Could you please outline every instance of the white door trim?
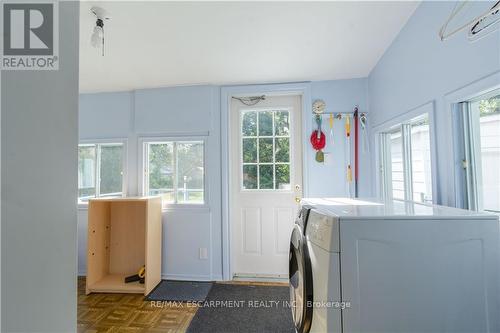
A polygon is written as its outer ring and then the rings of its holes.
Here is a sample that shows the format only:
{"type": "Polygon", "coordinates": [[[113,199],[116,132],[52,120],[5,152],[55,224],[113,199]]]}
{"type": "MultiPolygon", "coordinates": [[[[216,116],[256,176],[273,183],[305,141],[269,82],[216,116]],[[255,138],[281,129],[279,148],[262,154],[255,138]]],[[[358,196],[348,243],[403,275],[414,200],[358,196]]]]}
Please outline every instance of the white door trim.
{"type": "Polygon", "coordinates": [[[312,117],[308,116],[312,113],[311,104],[311,82],[305,82],[303,83],[275,84],[265,85],[234,86],[222,87],[220,96],[221,110],[221,155],[222,177],[222,258],[223,280],[231,280],[233,275],[231,264],[230,238],[231,233],[229,221],[229,215],[230,199],[229,197],[231,182],[229,175],[230,162],[229,155],[229,142],[230,128],[229,114],[231,99],[233,96],[252,95],[301,95],[302,105],[302,141],[304,145],[302,162],[303,174],[303,196],[308,197],[308,175],[307,162],[311,157],[306,148],[308,128],[311,128],[312,117]]]}

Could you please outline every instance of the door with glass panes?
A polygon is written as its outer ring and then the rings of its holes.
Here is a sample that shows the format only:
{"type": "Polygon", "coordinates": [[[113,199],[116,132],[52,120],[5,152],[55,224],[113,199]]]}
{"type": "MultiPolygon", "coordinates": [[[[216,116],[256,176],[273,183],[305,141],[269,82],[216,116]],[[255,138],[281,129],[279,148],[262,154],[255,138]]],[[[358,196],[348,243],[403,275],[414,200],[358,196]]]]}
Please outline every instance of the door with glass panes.
{"type": "Polygon", "coordinates": [[[236,99],[232,99],[230,111],[230,188],[231,262],[231,270],[234,278],[285,278],[288,274],[288,257],[290,236],[302,189],[301,101],[301,96],[267,96],[265,100],[253,106],[248,106],[236,99]]]}

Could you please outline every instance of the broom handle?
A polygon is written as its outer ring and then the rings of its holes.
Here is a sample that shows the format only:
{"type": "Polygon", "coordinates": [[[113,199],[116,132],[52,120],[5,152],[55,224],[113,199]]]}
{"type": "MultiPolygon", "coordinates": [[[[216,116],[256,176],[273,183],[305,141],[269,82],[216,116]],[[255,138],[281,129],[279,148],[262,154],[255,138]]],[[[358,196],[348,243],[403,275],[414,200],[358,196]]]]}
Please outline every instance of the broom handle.
{"type": "Polygon", "coordinates": [[[355,196],[357,199],[358,195],[358,178],[359,174],[358,151],[358,144],[359,146],[358,139],[358,107],[355,107],[354,112],[354,139],[355,143],[354,152],[354,182],[355,196]]]}

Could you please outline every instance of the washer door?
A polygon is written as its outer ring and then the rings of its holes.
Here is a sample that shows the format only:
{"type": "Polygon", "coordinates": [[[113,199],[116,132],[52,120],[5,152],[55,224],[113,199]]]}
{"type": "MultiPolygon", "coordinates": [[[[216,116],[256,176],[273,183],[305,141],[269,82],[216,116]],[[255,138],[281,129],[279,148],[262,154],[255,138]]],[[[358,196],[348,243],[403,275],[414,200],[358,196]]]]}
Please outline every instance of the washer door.
{"type": "Polygon", "coordinates": [[[290,296],[292,315],[297,332],[301,333],[305,333],[309,332],[311,326],[313,311],[312,303],[313,301],[313,285],[311,265],[309,254],[305,237],[300,226],[296,225],[293,230],[291,238],[289,260],[289,274],[290,296]]]}

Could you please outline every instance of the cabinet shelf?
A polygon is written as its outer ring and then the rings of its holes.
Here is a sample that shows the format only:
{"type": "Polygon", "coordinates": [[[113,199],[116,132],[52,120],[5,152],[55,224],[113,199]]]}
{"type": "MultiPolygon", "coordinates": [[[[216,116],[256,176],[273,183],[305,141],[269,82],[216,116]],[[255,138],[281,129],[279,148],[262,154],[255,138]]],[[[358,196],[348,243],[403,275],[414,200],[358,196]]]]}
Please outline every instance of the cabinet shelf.
{"type": "Polygon", "coordinates": [[[106,275],[98,281],[92,284],[89,288],[89,292],[117,293],[144,293],[145,289],[145,285],[138,282],[126,283],[125,284],[124,280],[127,275],[123,274],[110,274],[106,275]]]}

